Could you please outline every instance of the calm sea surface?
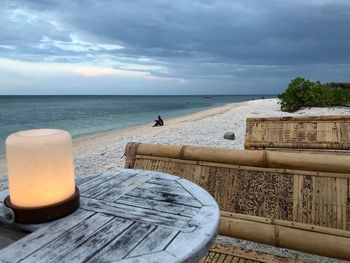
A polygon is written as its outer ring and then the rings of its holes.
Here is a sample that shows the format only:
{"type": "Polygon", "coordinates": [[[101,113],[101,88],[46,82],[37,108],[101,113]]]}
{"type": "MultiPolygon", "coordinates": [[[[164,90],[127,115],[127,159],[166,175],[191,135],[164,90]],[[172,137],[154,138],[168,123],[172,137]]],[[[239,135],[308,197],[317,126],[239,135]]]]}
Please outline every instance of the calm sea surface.
{"type": "Polygon", "coordinates": [[[234,102],[246,101],[252,99],[261,98],[261,95],[248,96],[239,95],[235,96],[214,96],[211,98],[206,98],[202,96],[0,96],[0,153],[4,153],[4,145],[6,137],[12,133],[21,130],[39,128],[56,128],[68,130],[74,137],[86,134],[131,126],[151,122],[160,114],[165,121],[169,118],[196,112],[201,110],[234,102]]]}

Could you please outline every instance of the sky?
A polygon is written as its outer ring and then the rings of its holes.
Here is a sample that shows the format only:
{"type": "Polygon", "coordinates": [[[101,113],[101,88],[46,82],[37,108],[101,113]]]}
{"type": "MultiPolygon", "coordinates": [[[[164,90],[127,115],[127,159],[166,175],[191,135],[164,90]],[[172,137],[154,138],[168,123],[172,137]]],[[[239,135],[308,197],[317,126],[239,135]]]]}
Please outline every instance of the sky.
{"type": "Polygon", "coordinates": [[[298,76],[323,82],[350,82],[350,0],[189,0],[97,0],[0,0],[0,95],[112,94],[117,95],[230,94],[277,94],[286,89],[290,81],[298,76]]]}

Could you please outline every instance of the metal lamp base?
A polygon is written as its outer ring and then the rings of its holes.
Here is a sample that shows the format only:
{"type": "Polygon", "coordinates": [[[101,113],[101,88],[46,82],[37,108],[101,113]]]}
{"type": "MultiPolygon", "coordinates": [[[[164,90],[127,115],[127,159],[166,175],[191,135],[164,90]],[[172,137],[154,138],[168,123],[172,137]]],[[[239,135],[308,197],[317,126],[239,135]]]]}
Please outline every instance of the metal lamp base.
{"type": "Polygon", "coordinates": [[[16,223],[27,224],[36,224],[43,223],[55,220],[63,217],[73,212],[80,207],[79,190],[76,186],[75,193],[69,198],[60,202],[47,206],[31,208],[25,208],[16,206],[11,203],[9,195],[4,201],[4,205],[9,209],[13,211],[12,215],[8,214],[9,217],[14,216],[14,219],[6,218],[16,223]]]}

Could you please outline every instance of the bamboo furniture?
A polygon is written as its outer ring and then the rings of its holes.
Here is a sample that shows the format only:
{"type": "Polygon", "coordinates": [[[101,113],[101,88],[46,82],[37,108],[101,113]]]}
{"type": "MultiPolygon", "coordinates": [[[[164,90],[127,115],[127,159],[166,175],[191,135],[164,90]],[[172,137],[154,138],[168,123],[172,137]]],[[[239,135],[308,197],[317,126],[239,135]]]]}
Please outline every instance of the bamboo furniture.
{"type": "MultiPolygon", "coordinates": [[[[77,181],[81,194],[81,207],[72,214],[62,219],[39,225],[15,225],[17,227],[35,231],[4,248],[0,250],[0,262],[126,262],[198,262],[208,251],[216,236],[219,224],[220,215],[218,206],[214,199],[204,190],[191,182],[173,175],[149,171],[133,170],[123,170],[119,173],[106,173],[80,177],[77,181]]],[[[0,197],[6,196],[7,191],[4,183],[0,189],[0,197]]]]}
{"type": "Polygon", "coordinates": [[[206,255],[206,256],[201,259],[200,263],[263,263],[282,263],[280,262],[287,263],[299,263],[306,262],[301,260],[288,258],[280,256],[272,255],[267,253],[259,252],[252,250],[245,249],[217,244],[214,244],[206,255]]]}
{"type": "Polygon", "coordinates": [[[221,211],[221,220],[219,234],[249,240],[280,247],[287,248],[335,258],[350,259],[350,199],[349,195],[350,183],[350,155],[346,154],[289,152],[280,152],[264,150],[235,150],[200,147],[169,145],[159,145],[135,143],[128,143],[125,152],[126,158],[125,167],[130,168],[151,170],[169,173],[185,178],[199,185],[208,191],[218,203],[221,211]]]}
{"type": "Polygon", "coordinates": [[[318,116],[296,117],[287,117],[251,118],[247,118],[246,124],[245,149],[251,149],[280,148],[291,149],[307,149],[332,150],[350,150],[350,115],[334,115],[332,116],[318,116]]]}

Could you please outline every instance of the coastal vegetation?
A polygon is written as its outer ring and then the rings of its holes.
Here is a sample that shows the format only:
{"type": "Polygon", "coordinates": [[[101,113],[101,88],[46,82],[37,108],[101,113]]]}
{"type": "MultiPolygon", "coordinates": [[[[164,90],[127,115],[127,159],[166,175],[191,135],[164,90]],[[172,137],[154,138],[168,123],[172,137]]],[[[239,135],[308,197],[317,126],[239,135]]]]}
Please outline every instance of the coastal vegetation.
{"type": "Polygon", "coordinates": [[[277,97],[281,100],[280,102],[281,106],[281,110],[287,112],[294,112],[302,108],[307,107],[316,107],[339,106],[349,106],[350,102],[350,89],[346,88],[350,85],[344,85],[345,83],[339,83],[339,85],[336,83],[323,84],[318,81],[315,82],[299,77],[290,82],[287,89],[281,94],[277,97]]]}

